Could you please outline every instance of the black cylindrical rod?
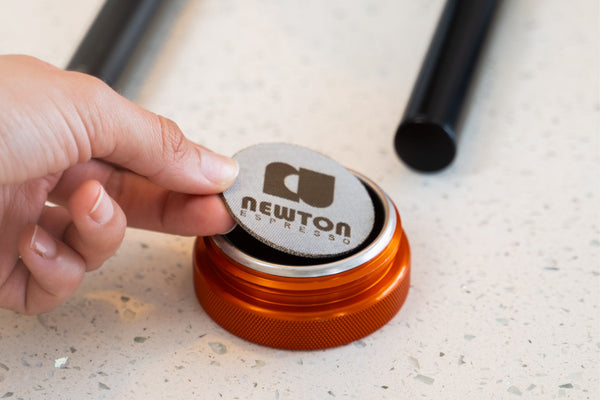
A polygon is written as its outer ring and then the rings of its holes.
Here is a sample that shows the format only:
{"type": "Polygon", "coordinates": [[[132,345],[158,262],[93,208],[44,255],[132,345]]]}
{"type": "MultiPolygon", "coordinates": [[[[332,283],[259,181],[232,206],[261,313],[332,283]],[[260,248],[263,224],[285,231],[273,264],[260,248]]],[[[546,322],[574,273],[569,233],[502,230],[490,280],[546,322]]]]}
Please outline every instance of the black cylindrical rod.
{"type": "Polygon", "coordinates": [[[107,0],[89,29],[69,63],[67,69],[88,73],[101,79],[113,87],[127,63],[142,35],[152,19],[162,0],[107,0]]]}
{"type": "Polygon", "coordinates": [[[477,60],[499,0],[447,0],[420,71],[401,122],[395,137],[395,148],[401,159],[412,168],[422,171],[436,171],[442,169],[451,163],[456,153],[457,125],[477,60]]]}

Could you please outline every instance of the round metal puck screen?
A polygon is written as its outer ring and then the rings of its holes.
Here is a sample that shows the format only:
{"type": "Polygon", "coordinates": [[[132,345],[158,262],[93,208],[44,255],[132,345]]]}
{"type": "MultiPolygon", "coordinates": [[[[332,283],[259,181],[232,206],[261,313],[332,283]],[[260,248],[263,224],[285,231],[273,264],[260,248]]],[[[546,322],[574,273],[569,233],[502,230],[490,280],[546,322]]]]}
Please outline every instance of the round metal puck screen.
{"type": "Polygon", "coordinates": [[[366,189],[357,177],[341,165],[320,153],[295,145],[277,143],[252,146],[237,153],[234,157],[239,164],[240,170],[237,180],[223,195],[227,207],[240,226],[250,234],[267,245],[288,253],[308,257],[327,257],[339,255],[352,251],[365,241],[374,226],[374,206],[366,189]]]}

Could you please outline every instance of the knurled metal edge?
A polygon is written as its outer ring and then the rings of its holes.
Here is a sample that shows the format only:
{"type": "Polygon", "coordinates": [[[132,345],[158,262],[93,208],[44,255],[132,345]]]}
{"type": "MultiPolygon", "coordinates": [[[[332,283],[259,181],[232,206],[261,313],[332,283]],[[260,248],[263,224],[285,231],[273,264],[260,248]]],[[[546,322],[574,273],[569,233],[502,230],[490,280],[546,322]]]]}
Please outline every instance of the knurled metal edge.
{"type": "MultiPolygon", "coordinates": [[[[410,277],[410,259],[406,258],[406,262],[394,267],[403,269],[395,287],[377,302],[356,312],[342,312],[330,318],[298,320],[271,318],[238,306],[215,293],[204,277],[197,265],[194,269],[196,292],[199,300],[207,314],[220,326],[238,337],[260,345],[289,350],[314,350],[340,346],[362,338],[376,331],[392,319],[401,308],[408,294],[410,277]]],[[[399,248],[408,247],[407,237],[403,234],[399,248]]]]}

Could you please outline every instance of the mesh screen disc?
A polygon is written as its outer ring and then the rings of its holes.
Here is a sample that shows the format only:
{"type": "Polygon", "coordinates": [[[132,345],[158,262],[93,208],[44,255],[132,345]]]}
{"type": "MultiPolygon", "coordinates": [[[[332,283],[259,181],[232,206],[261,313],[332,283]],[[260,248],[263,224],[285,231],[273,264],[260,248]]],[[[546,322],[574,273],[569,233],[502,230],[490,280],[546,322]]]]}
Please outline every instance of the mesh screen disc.
{"type": "Polygon", "coordinates": [[[236,182],[223,195],[227,207],[234,218],[245,231],[267,245],[287,253],[308,257],[327,257],[341,255],[353,250],[365,241],[374,226],[374,206],[366,189],[357,177],[341,165],[318,152],[291,144],[275,143],[254,145],[233,155],[241,168],[236,182]]]}

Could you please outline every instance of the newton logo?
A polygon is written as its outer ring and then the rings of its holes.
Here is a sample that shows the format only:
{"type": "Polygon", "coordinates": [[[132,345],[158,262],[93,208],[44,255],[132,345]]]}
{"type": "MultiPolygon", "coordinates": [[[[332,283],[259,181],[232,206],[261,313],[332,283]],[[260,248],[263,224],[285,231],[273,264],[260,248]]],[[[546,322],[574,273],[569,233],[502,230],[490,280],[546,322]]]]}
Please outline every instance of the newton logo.
{"type": "Polygon", "coordinates": [[[297,146],[282,143],[256,145],[238,152],[234,157],[240,166],[240,172],[235,182],[223,195],[227,207],[242,229],[271,248],[298,256],[315,257],[337,256],[354,250],[368,237],[374,225],[374,206],[366,187],[354,174],[336,162],[317,152],[297,146]]]}
{"type": "Polygon", "coordinates": [[[264,176],[263,193],[298,202],[302,201],[307,204],[314,207],[323,208],[329,207],[334,202],[334,195],[335,177],[330,175],[324,174],[301,167],[297,169],[287,163],[279,162],[272,162],[266,166],[264,176]],[[295,192],[286,185],[286,181],[297,177],[297,188],[295,192]]]}

